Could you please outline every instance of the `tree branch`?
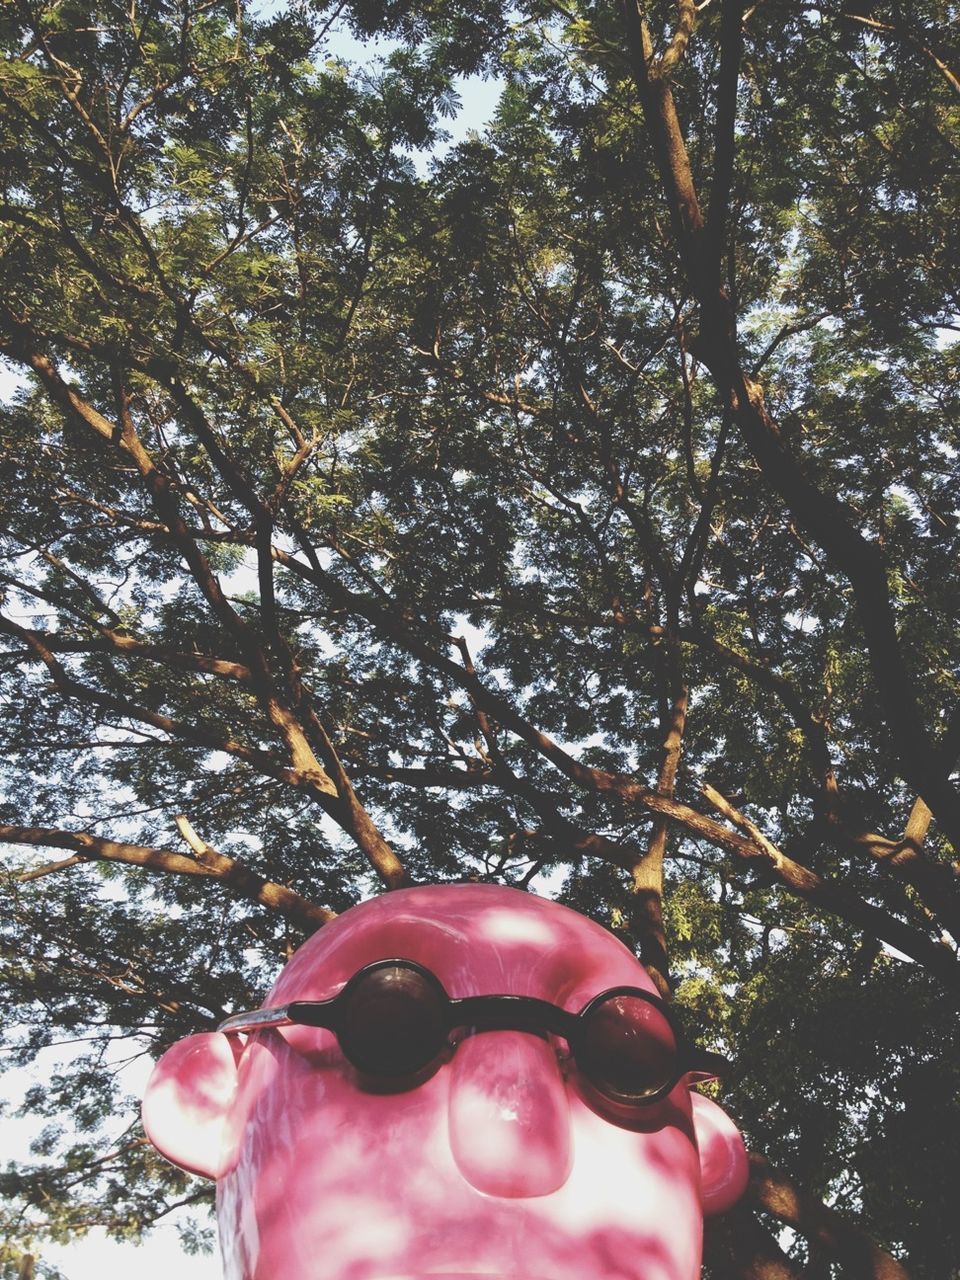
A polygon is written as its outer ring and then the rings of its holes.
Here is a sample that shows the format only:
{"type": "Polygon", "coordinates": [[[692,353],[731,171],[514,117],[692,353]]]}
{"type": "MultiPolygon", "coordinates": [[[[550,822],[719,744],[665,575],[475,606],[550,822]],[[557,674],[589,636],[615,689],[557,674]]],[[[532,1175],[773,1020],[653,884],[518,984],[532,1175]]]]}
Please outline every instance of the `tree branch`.
{"type": "MultiPolygon", "coordinates": [[[[9,355],[31,367],[54,402],[67,414],[74,414],[98,435],[124,450],[133,460],[160,516],[214,614],[238,642],[250,672],[253,689],[264,712],[286,742],[293,768],[302,779],[310,779],[319,793],[336,796],[341,803],[331,813],[356,842],[389,888],[408,883],[401,863],[359,801],[320,722],[308,706],[287,647],[274,627],[275,652],[284,665],[295,703],[307,711],[307,719],[339,784],[335,783],[319,762],[302,723],[277,692],[267,658],[253,633],[228,602],[217,579],[180,513],[170,476],[158,466],[140,441],[130,411],[130,398],[117,369],[113,369],[119,421],[116,427],[62,378],[51,360],[38,350],[33,330],[4,306],[0,312],[12,336],[2,345],[9,355]]],[[[272,529],[271,515],[238,465],[220,444],[199,407],[176,377],[167,377],[165,385],[226,481],[255,516],[258,531],[255,537],[263,587],[263,528],[272,529]]],[[[268,532],[265,551],[267,563],[272,565],[268,532]]]]}
{"type": "Polygon", "coordinates": [[[336,913],[312,903],[292,890],[262,877],[238,861],[218,853],[203,842],[204,856],[196,860],[168,850],[109,840],[86,832],[73,832],[54,829],[0,825],[0,840],[34,846],[45,846],[76,850],[78,856],[25,873],[20,878],[27,881],[60,869],[77,865],[82,861],[106,861],[141,867],[149,871],[219,880],[241,897],[268,907],[310,934],[335,917],[336,913]]]}
{"type": "Polygon", "coordinates": [[[772,1234],[762,1225],[751,1211],[741,1204],[719,1217],[710,1219],[705,1223],[704,1242],[704,1260],[718,1280],[804,1280],[800,1270],[785,1254],[772,1234]]]}
{"type": "Polygon", "coordinates": [[[216,675],[247,686],[251,683],[251,674],[248,667],[243,664],[200,653],[176,650],[166,646],[143,642],[125,633],[103,628],[97,637],[83,638],[52,632],[33,632],[50,651],[62,653],[112,653],[145,658],[163,665],[192,672],[216,675]]]}
{"type": "Polygon", "coordinates": [[[650,76],[649,39],[634,0],[622,0],[632,69],[675,232],[678,254],[700,311],[700,331],[696,354],[709,369],[724,405],[731,413],[768,483],[777,491],[798,522],[809,531],[852,586],[880,698],[892,733],[902,775],[927,802],[948,838],[960,850],[960,796],[945,772],[921,715],[901,649],[882,550],[860,533],[837,498],[821,490],[791,455],[766,407],[761,387],[743,373],[737,347],[736,318],[729,296],[717,283],[704,250],[704,223],[670,85],[662,79],[650,76]]]}
{"type": "Polygon", "coordinates": [[[272,550],[275,557],[298,575],[320,587],[334,604],[368,620],[379,634],[399,644],[407,653],[450,678],[502,725],[554,765],[564,776],[590,792],[615,798],[628,805],[661,814],[680,824],[692,836],[701,838],[745,861],[768,861],[785,888],[878,937],[924,966],[954,992],[960,991],[960,968],[950,951],[838,884],[824,881],[777,851],[780,862],[772,861],[764,845],[735,832],[689,806],[640,785],[634,779],[582,764],[544,733],[528,722],[504,696],[486,687],[479,676],[441,654],[416,633],[411,614],[398,608],[391,611],[349,589],[323,568],[306,565],[277,547],[272,550]]]}
{"type": "Polygon", "coordinates": [[[938,55],[928,46],[922,43],[901,25],[892,25],[871,17],[844,11],[841,15],[845,20],[860,24],[870,29],[895,36],[923,55],[931,65],[935,67],[949,86],[956,94],[960,95],[960,79],[938,55]]]}
{"type": "Polygon", "coordinates": [[[873,1243],[861,1229],[847,1218],[799,1189],[786,1175],[773,1169],[764,1156],[750,1153],[750,1179],[746,1200],[799,1232],[842,1266],[844,1280],[910,1280],[908,1273],[896,1259],[873,1243]]]}
{"type": "Polygon", "coordinates": [[[940,979],[956,998],[960,995],[960,966],[951,948],[935,942],[895,917],[867,902],[841,883],[825,880],[812,870],[791,859],[770,842],[755,825],[707,783],[702,789],[707,800],[730,821],[748,836],[750,842],[740,854],[750,861],[761,861],[772,871],[778,882],[798,896],[844,919],[907,955],[940,979]]]}
{"type": "Polygon", "coordinates": [[[44,644],[40,634],[20,626],[4,615],[0,615],[0,631],[13,635],[26,643],[36,659],[46,665],[56,687],[66,696],[86,704],[98,706],[114,714],[152,725],[173,737],[212,750],[225,752],[242,760],[266,775],[291,784],[317,798],[326,808],[331,798],[336,798],[336,790],[328,778],[325,787],[314,773],[289,768],[265,751],[250,747],[234,738],[211,730],[182,722],[125,699],[85,685],[73,679],[44,644]]]}
{"type": "Polygon", "coordinates": [[[714,140],[714,163],[707,218],[706,268],[713,274],[716,288],[720,288],[724,276],[722,267],[735,160],[735,138],[739,76],[743,41],[743,0],[721,0],[720,33],[720,63],[717,87],[717,98],[714,140]]]}

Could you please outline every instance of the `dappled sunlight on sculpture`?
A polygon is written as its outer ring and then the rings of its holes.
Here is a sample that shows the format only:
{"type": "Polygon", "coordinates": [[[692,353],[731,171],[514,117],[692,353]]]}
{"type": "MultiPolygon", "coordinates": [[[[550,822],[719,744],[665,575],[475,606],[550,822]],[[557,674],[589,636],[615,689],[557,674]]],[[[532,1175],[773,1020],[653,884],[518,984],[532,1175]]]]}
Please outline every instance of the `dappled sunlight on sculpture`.
{"type": "Polygon", "coordinates": [[[150,1138],[174,1162],[217,1179],[217,1209],[227,1280],[414,1280],[485,1275],[524,1280],[695,1280],[699,1274],[703,1211],[720,1212],[736,1200],[746,1182],[746,1159],[737,1129],[716,1104],[692,1094],[684,1064],[641,1104],[624,1102],[611,1051],[596,1047],[571,1019],[603,992],[630,987],[619,1008],[607,1000],[590,1026],[599,1038],[633,1000],[634,1025],[617,1025],[629,1050],[627,1073],[643,1070],[642,1044],[650,1044],[651,1071],[662,1072],[661,1059],[683,1053],[644,970],[620,942],[589,920],[555,903],[499,887],[466,885],[404,890],[363,904],[314,935],[289,962],[265,1004],[282,1012],[291,1001],[331,1002],[297,1012],[338,1026],[274,1025],[247,1035],[204,1034],[176,1045],[158,1064],[144,1099],[144,1121],[150,1138]],[[481,1025],[444,1035],[443,1049],[408,1078],[371,1077],[348,1061],[344,1026],[365,1002],[396,999],[396,990],[428,993],[454,1025],[458,1000],[481,1025]],[[474,1001],[484,996],[527,997],[526,1001],[474,1001]],[[400,957],[407,964],[399,969],[374,963],[400,957]],[[570,1023],[571,1044],[555,1032],[570,1023]],[[347,1004],[333,1000],[349,983],[347,1004]]]}
{"type": "Polygon", "coordinates": [[[472,1186],[486,1194],[512,1197],[541,1196],[560,1189],[569,1175],[572,1157],[569,1115],[565,1089],[552,1045],[534,1035],[502,1031],[473,1036],[460,1045],[450,1066],[449,1129],[451,1150],[459,1170],[472,1186]]]}

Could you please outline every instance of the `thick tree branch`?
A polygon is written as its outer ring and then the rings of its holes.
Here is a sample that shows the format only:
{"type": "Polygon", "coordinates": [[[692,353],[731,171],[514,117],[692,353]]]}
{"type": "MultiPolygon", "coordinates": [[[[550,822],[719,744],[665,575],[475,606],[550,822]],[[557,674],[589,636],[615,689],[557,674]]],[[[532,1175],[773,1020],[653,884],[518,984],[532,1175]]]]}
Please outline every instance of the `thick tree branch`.
{"type": "Polygon", "coordinates": [[[714,162],[707,217],[706,269],[712,273],[716,288],[720,289],[723,279],[723,259],[727,236],[728,217],[736,154],[735,139],[738,88],[743,39],[743,0],[721,0],[720,31],[720,58],[714,139],[714,162]]]}
{"type": "Polygon", "coordinates": [[[666,78],[657,74],[650,38],[635,0],[621,0],[632,72],[638,89],[649,136],[673,223],[680,256],[689,274],[697,278],[704,269],[704,231],[706,223],[701,208],[671,89],[666,78]]]}
{"type": "Polygon", "coordinates": [[[72,677],[44,644],[40,634],[20,626],[7,617],[0,615],[0,631],[15,636],[26,644],[35,660],[42,662],[47,668],[55,685],[63,695],[84,704],[97,706],[116,715],[149,724],[174,738],[211,750],[224,752],[242,760],[266,775],[287,782],[312,795],[328,809],[331,798],[336,798],[336,791],[329,779],[288,767],[267,752],[250,746],[229,735],[172,718],[131,701],[83,684],[72,677]]]}
{"type": "Polygon", "coordinates": [[[804,1280],[801,1271],[785,1254],[774,1237],[744,1205],[738,1205],[726,1214],[706,1222],[704,1237],[704,1260],[717,1280],[804,1280]]]}
{"type": "MultiPolygon", "coordinates": [[[[31,367],[54,402],[66,413],[75,415],[102,438],[123,449],[134,462],[160,516],[214,614],[236,640],[245,659],[259,703],[287,745],[293,768],[300,777],[312,779],[319,793],[336,795],[341,803],[333,814],[354,838],[388,888],[408,882],[401,863],[359,801],[324,729],[306,701],[286,643],[282,643],[274,626],[275,652],[284,665],[295,703],[307,712],[306,718],[337,781],[322,767],[301,721],[278,694],[266,655],[256,637],[228,602],[217,579],[180,513],[170,477],[156,464],[139,439],[130,411],[130,399],[116,369],[114,375],[119,421],[116,427],[62,378],[51,360],[39,350],[31,328],[4,307],[0,312],[12,337],[2,345],[8,354],[31,367]]],[[[181,411],[201,439],[221,473],[258,521],[255,543],[263,551],[263,533],[266,529],[266,563],[272,563],[269,547],[270,512],[256,494],[245,474],[219,442],[199,408],[176,377],[167,379],[167,387],[181,411]]],[[[257,555],[262,571],[264,555],[257,555]]]]}
{"type": "Polygon", "coordinates": [[[312,903],[289,888],[266,879],[236,860],[220,854],[204,843],[202,858],[193,859],[172,851],[111,840],[83,832],[62,831],[56,829],[0,825],[0,840],[19,844],[76,850],[79,856],[24,873],[21,879],[30,881],[53,870],[75,865],[80,861],[100,860],[138,866],[150,871],[219,880],[238,896],[267,906],[309,933],[333,919],[336,913],[312,903]]]}
{"type": "Polygon", "coordinates": [[[247,686],[251,681],[250,671],[244,664],[200,653],[177,650],[166,646],[141,641],[126,633],[104,628],[96,637],[84,638],[53,632],[38,632],[34,633],[50,651],[57,653],[107,653],[144,658],[175,669],[219,676],[247,686]]]}
{"type": "Polygon", "coordinates": [[[292,712],[276,694],[265,656],[242,629],[240,635],[261,704],[286,738],[294,767],[303,768],[308,761],[330,779],[340,802],[337,818],[361,849],[387,888],[402,887],[411,882],[398,856],[385,840],[355,793],[331,740],[306,694],[291,649],[279,630],[273,586],[273,558],[271,553],[272,515],[243,470],[218,439],[203,412],[176,377],[169,382],[173,398],[211,456],[212,461],[238,498],[248,507],[255,519],[255,540],[263,622],[275,657],[282,668],[293,704],[292,712]],[[311,737],[322,755],[327,770],[320,770],[311,737]]]}
{"type": "MultiPolygon", "coordinates": [[[[748,859],[769,858],[768,852],[755,839],[746,840],[693,810],[632,781],[583,765],[517,713],[508,700],[485,687],[481,680],[416,636],[410,615],[391,613],[343,587],[329,572],[283,555],[282,561],[369,620],[416,657],[457,681],[485,711],[539,752],[572,781],[592,791],[610,795],[681,822],[688,830],[748,859]]],[[[952,957],[912,929],[837,886],[808,883],[806,870],[786,860],[772,865],[785,886],[860,925],[924,964],[955,990],[958,969],[952,957]]],[[[242,636],[235,617],[175,507],[168,479],[159,473],[128,424],[120,433],[119,442],[135,459],[154,494],[158,509],[189,561],[196,561],[196,574],[215,610],[242,636]]],[[[117,430],[63,381],[46,358],[30,351],[26,357],[64,409],[77,413],[99,434],[116,440],[117,430]]],[[[296,745],[307,742],[302,728],[268,689],[264,700],[273,713],[270,718],[284,730],[297,767],[296,745]]],[[[307,750],[317,772],[317,790],[329,795],[340,792],[307,750]]],[[[348,804],[347,830],[367,835],[348,804]]],[[[253,659],[264,668],[263,656],[254,648],[253,659]]],[[[387,874],[393,878],[395,868],[386,867],[387,874]]],[[[312,776],[300,769],[301,776],[312,776]]]]}
{"type": "Polygon", "coordinates": [[[825,880],[812,870],[792,860],[769,841],[752,822],[711,786],[705,785],[702,792],[710,803],[749,838],[749,853],[745,848],[741,855],[748,861],[761,861],[774,875],[777,881],[794,894],[866,931],[907,955],[940,979],[956,999],[960,994],[960,966],[951,948],[935,942],[916,930],[861,898],[844,884],[825,880]]]}
{"type": "Polygon", "coordinates": [[[858,531],[839,499],[819,489],[788,450],[765,405],[762,389],[743,372],[737,347],[736,318],[728,295],[717,283],[705,251],[705,226],[670,84],[649,74],[648,38],[633,0],[622,0],[633,73],[643,109],[645,122],[673,223],[679,257],[700,310],[700,333],[696,353],[709,369],[725,407],[729,410],[768,482],[780,495],[795,518],[816,540],[852,586],[880,698],[891,730],[903,777],[924,797],[953,846],[960,849],[960,796],[944,770],[913,695],[913,684],[903,657],[881,549],[858,531]]]}
{"type": "Polygon", "coordinates": [[[900,1263],[879,1247],[852,1221],[796,1187],[787,1176],[775,1170],[763,1156],[750,1154],[750,1179],[746,1200],[799,1232],[822,1249],[828,1257],[841,1264],[844,1280],[910,1280],[908,1273],[900,1263]]]}
{"type": "Polygon", "coordinates": [[[699,628],[684,628],[681,633],[684,639],[708,648],[726,663],[776,695],[803,734],[811,753],[821,789],[820,798],[827,830],[838,845],[866,853],[886,870],[915,889],[926,907],[937,915],[955,938],[960,927],[960,879],[954,866],[923,854],[920,849],[931,815],[923,800],[917,801],[902,840],[894,840],[852,825],[844,816],[841,795],[834,772],[824,722],[807,707],[795,685],[761,661],[750,657],[722,643],[699,628]]]}
{"type": "Polygon", "coordinates": [[[634,779],[582,764],[544,733],[528,722],[507,698],[485,686],[479,676],[446,657],[418,634],[418,622],[407,610],[385,610],[381,604],[350,590],[325,569],[304,564],[276,547],[273,556],[299,576],[316,584],[333,604],[368,620],[380,635],[399,644],[407,653],[450,678],[493,718],[535,750],[575,784],[587,790],[666,817],[681,825],[691,836],[701,838],[748,862],[759,860],[767,862],[785,888],[878,937],[923,965],[953,992],[960,992],[960,968],[950,951],[842,886],[821,880],[815,874],[778,852],[773,860],[763,843],[736,833],[689,806],[637,783],[634,779]]]}
{"type": "MultiPolygon", "coordinates": [[[[663,876],[670,822],[666,816],[658,815],[654,819],[645,854],[632,867],[634,927],[640,940],[641,959],[661,993],[667,999],[670,993],[669,963],[663,913],[663,876]]],[[[674,798],[689,701],[689,688],[684,677],[682,651],[679,637],[678,596],[679,583],[675,578],[666,589],[668,620],[658,653],[658,674],[662,689],[661,732],[661,761],[655,790],[660,797],[674,798]]]]}

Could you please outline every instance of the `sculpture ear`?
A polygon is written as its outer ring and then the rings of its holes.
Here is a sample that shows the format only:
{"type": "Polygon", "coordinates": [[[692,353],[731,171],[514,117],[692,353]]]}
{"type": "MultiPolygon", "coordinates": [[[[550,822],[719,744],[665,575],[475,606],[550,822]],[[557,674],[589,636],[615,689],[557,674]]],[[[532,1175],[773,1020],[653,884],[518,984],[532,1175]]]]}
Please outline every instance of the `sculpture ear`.
{"type": "Polygon", "coordinates": [[[167,1159],[190,1172],[216,1179],[226,1167],[228,1153],[223,1150],[226,1117],[235,1093],[237,1077],[236,1062],[239,1046],[235,1038],[217,1032],[195,1034],[176,1043],[159,1059],[147,1083],[142,1102],[142,1120],[148,1138],[167,1159]]]}
{"type": "Polygon", "coordinates": [[[706,1216],[722,1213],[733,1206],[746,1189],[749,1173],[748,1160],[741,1135],[735,1124],[717,1104],[703,1095],[693,1092],[691,1096],[694,1124],[700,1156],[703,1211],[706,1216]]]}

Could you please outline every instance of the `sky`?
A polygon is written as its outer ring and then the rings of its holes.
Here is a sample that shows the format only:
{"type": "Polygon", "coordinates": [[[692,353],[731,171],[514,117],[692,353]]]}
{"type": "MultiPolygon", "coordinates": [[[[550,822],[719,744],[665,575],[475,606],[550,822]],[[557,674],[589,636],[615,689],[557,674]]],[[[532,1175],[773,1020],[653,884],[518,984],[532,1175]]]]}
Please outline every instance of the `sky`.
{"type": "MultiPolygon", "coordinates": [[[[108,1239],[102,1230],[91,1231],[87,1236],[68,1245],[44,1244],[38,1252],[44,1261],[59,1267],[68,1280],[112,1280],[116,1277],[134,1277],[138,1280],[169,1280],[174,1274],[177,1280],[219,1280],[222,1275],[218,1253],[192,1257],[183,1253],[176,1230],[176,1214],[156,1227],[141,1245],[120,1244],[108,1239]]],[[[4,1071],[0,1084],[0,1095],[15,1108],[25,1089],[53,1065],[53,1060],[62,1061],[62,1054],[42,1052],[32,1069],[4,1071]]],[[[41,1120],[3,1117],[3,1160],[29,1159],[28,1141],[44,1126],[41,1120]]],[[[131,1094],[139,1097],[151,1065],[144,1058],[124,1074],[124,1083],[131,1094]]]]}
{"type": "MultiPolygon", "coordinates": [[[[220,1280],[222,1273],[218,1253],[191,1257],[182,1251],[176,1229],[176,1215],[157,1226],[140,1246],[111,1242],[100,1229],[91,1231],[87,1236],[68,1245],[43,1245],[42,1259],[59,1267],[68,1280],[110,1280],[114,1277],[130,1276],[140,1280],[168,1280],[174,1274],[177,1280],[220,1280]]],[[[456,86],[462,105],[456,118],[442,122],[450,138],[436,150],[440,155],[465,137],[471,129],[480,129],[492,118],[501,90],[500,82],[473,77],[459,78],[456,86]]],[[[29,1158],[28,1146],[31,1136],[42,1128],[42,1122],[4,1118],[4,1159],[29,1158]]],[[[0,1078],[0,1096],[15,1108],[32,1078],[42,1078],[44,1062],[37,1062],[35,1072],[4,1072],[0,1078]]],[[[0,363],[0,403],[9,397],[22,381],[16,372],[0,363]]],[[[364,55],[363,47],[348,37],[338,38],[336,53],[351,61],[360,61],[364,55]]],[[[126,1082],[131,1093],[139,1095],[145,1081],[133,1068],[126,1082]]],[[[426,157],[414,157],[418,167],[425,169],[426,157]]]]}

